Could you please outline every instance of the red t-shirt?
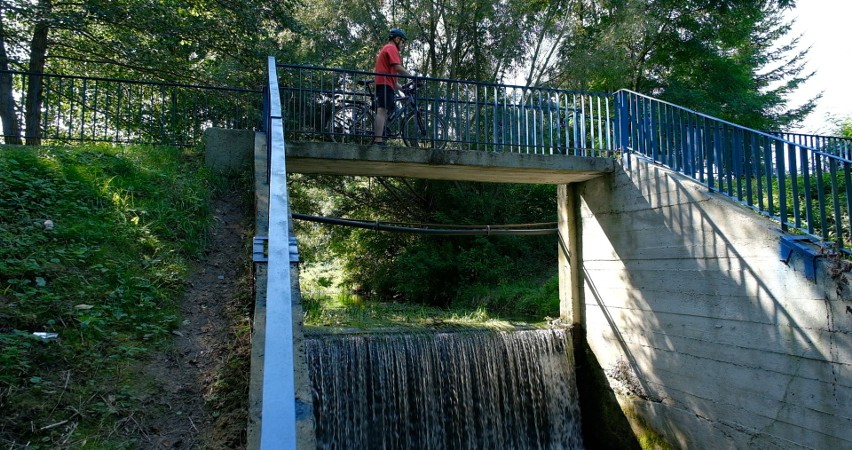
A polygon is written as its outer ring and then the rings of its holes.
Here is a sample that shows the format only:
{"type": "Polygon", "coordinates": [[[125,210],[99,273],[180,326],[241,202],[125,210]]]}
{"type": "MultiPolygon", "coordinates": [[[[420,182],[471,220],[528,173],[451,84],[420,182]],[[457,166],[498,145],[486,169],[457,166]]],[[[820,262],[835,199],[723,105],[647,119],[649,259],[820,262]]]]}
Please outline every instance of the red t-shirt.
{"type": "MultiPolygon", "coordinates": [[[[381,49],[376,58],[375,67],[374,72],[384,74],[400,74],[393,66],[396,64],[402,64],[398,49],[393,42],[390,42],[381,49]]],[[[395,89],[395,77],[376,75],[375,80],[376,85],[385,84],[383,85],[388,85],[395,89]]]]}

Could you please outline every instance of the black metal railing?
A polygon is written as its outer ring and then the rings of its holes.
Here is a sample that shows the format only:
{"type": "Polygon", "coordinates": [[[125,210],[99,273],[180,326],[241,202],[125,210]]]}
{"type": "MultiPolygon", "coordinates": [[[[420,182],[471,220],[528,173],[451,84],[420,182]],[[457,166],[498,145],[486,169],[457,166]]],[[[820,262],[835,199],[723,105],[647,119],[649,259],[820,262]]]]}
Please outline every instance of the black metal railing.
{"type": "MultiPolygon", "coordinates": [[[[437,148],[548,154],[564,154],[588,156],[608,156],[613,150],[615,108],[611,94],[570,91],[539,87],[527,87],[423,77],[419,77],[414,102],[425,117],[426,134],[437,148]]],[[[372,134],[372,93],[357,81],[374,79],[374,73],[361,71],[279,64],[279,80],[288,138],[298,140],[348,140],[348,134],[355,132],[372,134]],[[335,128],[335,115],[341,110],[354,108],[366,109],[368,117],[363,117],[364,129],[335,128]]],[[[388,123],[389,132],[411,143],[405,136],[406,123],[388,123]],[[394,126],[404,128],[394,134],[394,126]]],[[[400,84],[411,81],[411,77],[400,77],[400,84]]]]}
{"type": "Polygon", "coordinates": [[[48,74],[38,74],[14,71],[0,71],[0,77],[5,77],[11,86],[12,110],[17,127],[4,127],[3,143],[36,143],[79,141],[158,144],[189,146],[199,144],[205,129],[212,127],[255,129],[260,128],[262,95],[260,90],[88,77],[48,74]],[[8,131],[15,128],[21,133],[17,135],[8,131]]]}

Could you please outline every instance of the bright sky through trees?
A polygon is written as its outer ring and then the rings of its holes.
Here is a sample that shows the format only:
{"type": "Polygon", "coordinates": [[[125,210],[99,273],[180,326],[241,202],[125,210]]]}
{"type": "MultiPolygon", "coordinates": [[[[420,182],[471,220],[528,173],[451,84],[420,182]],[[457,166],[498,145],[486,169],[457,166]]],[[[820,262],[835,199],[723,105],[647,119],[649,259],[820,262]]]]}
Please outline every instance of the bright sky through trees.
{"type": "Polygon", "coordinates": [[[807,69],[817,73],[791,98],[795,106],[824,90],[824,96],[818,101],[816,109],[805,121],[799,131],[820,134],[830,134],[834,129],[829,117],[841,118],[852,117],[852,41],[849,37],[851,30],[849,21],[852,16],[852,2],[845,0],[798,0],[796,8],[787,16],[794,20],[792,34],[802,34],[801,46],[812,46],[808,56],[807,69]]]}

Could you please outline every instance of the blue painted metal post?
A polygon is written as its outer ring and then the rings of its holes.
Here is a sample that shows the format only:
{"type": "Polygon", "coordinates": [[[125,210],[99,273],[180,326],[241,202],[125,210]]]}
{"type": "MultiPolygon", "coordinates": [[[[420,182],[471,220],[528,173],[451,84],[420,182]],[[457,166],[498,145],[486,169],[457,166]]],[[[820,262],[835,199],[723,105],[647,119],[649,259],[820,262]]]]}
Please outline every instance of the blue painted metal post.
{"type": "Polygon", "coordinates": [[[781,228],[785,231],[788,229],[787,206],[787,176],[784,151],[784,143],[781,141],[776,141],[774,145],[775,149],[776,167],[777,171],[776,175],[778,182],[779,212],[781,228]]]}
{"type": "Polygon", "coordinates": [[[622,158],[626,163],[628,170],[632,167],[629,156],[629,118],[628,95],[627,91],[618,91],[615,96],[616,104],[616,108],[618,112],[616,139],[616,148],[622,152],[622,158]]]}

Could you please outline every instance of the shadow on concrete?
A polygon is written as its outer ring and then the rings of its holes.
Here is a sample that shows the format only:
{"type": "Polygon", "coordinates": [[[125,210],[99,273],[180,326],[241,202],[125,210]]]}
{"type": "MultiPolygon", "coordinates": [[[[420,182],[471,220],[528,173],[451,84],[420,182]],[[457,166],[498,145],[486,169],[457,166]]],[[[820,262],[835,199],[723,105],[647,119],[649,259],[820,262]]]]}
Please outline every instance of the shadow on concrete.
{"type": "Polygon", "coordinates": [[[603,369],[588,344],[585,330],[575,327],[572,333],[575,362],[576,377],[582,421],[582,430],[585,447],[589,450],[639,450],[641,447],[632,430],[630,424],[620,406],[609,384],[603,369]]]}
{"type": "Polygon", "coordinates": [[[605,370],[609,371],[616,360],[625,360],[649,397],[638,403],[640,417],[676,444],[692,448],[789,446],[792,442],[817,449],[849,445],[848,414],[841,412],[851,383],[840,374],[848,372],[849,345],[837,339],[849,326],[839,324],[843,302],[829,300],[830,287],[807,282],[801,272],[779,261],[777,251],[780,232],[775,224],[659,166],[635,164],[631,173],[585,182],[582,197],[592,217],[583,217],[584,240],[589,229],[597,241],[584,243],[587,313],[591,313],[589,344],[596,351],[605,370]]]}

